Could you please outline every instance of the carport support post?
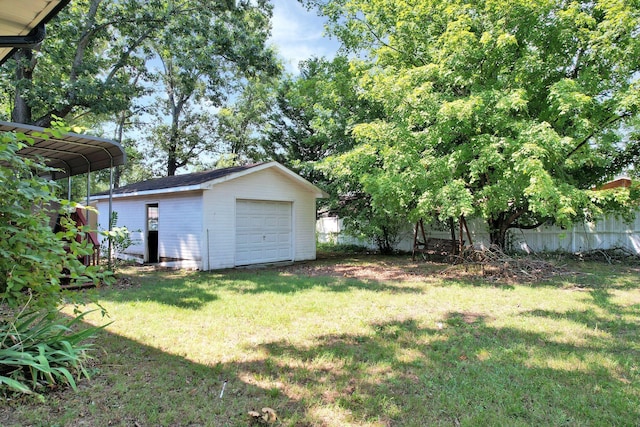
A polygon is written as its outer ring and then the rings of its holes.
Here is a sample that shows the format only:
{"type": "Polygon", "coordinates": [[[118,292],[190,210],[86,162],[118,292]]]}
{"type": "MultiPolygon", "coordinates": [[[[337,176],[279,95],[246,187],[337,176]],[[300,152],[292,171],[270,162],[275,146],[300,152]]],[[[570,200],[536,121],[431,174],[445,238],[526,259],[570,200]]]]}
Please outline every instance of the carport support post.
{"type": "Polygon", "coordinates": [[[108,209],[108,229],[109,233],[108,238],[108,270],[111,270],[112,266],[112,240],[111,236],[112,226],[112,206],[113,184],[113,178],[114,180],[113,171],[113,159],[111,159],[110,172],[109,198],[108,209]]]}
{"type": "MultiPolygon", "coordinates": [[[[88,207],[90,202],[90,178],[91,174],[90,167],[88,164],[87,176],[86,183],[86,205],[88,209],[88,207]]],[[[87,208],[86,212],[86,217],[87,225],[89,222],[89,212],[87,208]]]]}
{"type": "MultiPolygon", "coordinates": [[[[90,213],[89,209],[90,197],[90,181],[91,175],[90,164],[88,164],[87,167],[87,180],[86,184],[87,188],[86,197],[86,205],[85,209],[86,215],[86,225],[88,226],[90,223],[90,213]]],[[[85,265],[89,265],[91,261],[88,255],[86,255],[85,258],[85,265]]],[[[88,236],[87,238],[89,240],[90,240],[88,236]]]]}

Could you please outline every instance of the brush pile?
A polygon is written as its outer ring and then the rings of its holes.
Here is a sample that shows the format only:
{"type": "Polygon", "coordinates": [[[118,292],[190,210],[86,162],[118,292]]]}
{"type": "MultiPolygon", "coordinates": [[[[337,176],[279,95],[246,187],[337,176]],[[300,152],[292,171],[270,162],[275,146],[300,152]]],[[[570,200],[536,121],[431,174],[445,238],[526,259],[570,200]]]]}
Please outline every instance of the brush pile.
{"type": "Polygon", "coordinates": [[[576,253],[573,255],[574,259],[581,261],[590,261],[605,262],[609,264],[617,264],[636,265],[640,264],[640,256],[626,248],[620,247],[607,249],[599,249],[576,253]]]}
{"type": "Polygon", "coordinates": [[[563,275],[575,275],[567,267],[532,255],[516,256],[509,255],[497,248],[480,250],[468,249],[458,256],[454,265],[442,271],[444,276],[454,276],[481,277],[488,280],[510,282],[542,282],[563,275]]]}

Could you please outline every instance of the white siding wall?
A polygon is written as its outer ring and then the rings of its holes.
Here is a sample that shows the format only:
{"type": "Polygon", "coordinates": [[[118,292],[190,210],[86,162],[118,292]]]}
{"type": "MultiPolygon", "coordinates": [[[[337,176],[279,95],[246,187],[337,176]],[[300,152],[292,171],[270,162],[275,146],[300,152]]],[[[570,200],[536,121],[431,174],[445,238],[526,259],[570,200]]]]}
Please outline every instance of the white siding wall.
{"type": "MultiPolygon", "coordinates": [[[[145,249],[146,240],[144,236],[146,216],[145,205],[138,199],[129,199],[124,200],[114,199],[112,208],[115,213],[116,211],[118,216],[116,226],[121,227],[126,226],[131,233],[131,237],[134,242],[134,244],[128,248],[127,253],[133,255],[143,257],[145,253],[145,249]]],[[[108,215],[109,209],[108,200],[97,202],[98,216],[98,224],[99,230],[108,230],[109,222],[108,215]]],[[[100,235],[101,243],[104,239],[100,235]]]]}
{"type": "Polygon", "coordinates": [[[292,202],[293,241],[292,243],[293,257],[295,261],[316,259],[315,238],[316,201],[314,195],[301,185],[296,183],[279,171],[272,169],[266,169],[215,185],[212,189],[204,191],[203,198],[204,235],[203,258],[202,269],[213,269],[235,267],[235,215],[236,199],[292,202]]]}
{"type": "MultiPolygon", "coordinates": [[[[131,236],[135,243],[125,253],[138,257],[144,257],[146,248],[146,205],[157,203],[159,212],[158,230],[159,240],[158,247],[159,257],[164,257],[201,261],[202,211],[202,198],[200,192],[192,192],[188,193],[175,193],[146,197],[113,198],[113,209],[118,215],[117,226],[125,226],[132,232],[131,236]]],[[[100,201],[97,205],[99,212],[99,227],[103,230],[108,228],[108,201],[100,201]]]]}
{"type": "Polygon", "coordinates": [[[160,258],[164,257],[189,260],[201,261],[201,240],[203,227],[202,220],[202,200],[201,193],[173,193],[171,197],[158,199],[159,214],[158,229],[159,241],[158,254],[160,258]]]}

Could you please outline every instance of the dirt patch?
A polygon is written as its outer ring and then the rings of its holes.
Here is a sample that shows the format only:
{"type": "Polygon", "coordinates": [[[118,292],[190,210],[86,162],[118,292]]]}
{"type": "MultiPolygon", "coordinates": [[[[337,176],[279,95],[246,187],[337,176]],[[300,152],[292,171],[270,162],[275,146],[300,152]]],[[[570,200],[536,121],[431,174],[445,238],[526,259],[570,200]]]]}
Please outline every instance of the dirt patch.
{"type": "Polygon", "coordinates": [[[140,286],[139,281],[135,281],[131,278],[127,276],[118,275],[116,282],[108,286],[109,289],[116,289],[123,290],[135,288],[140,286]]]}
{"type": "Polygon", "coordinates": [[[340,277],[371,281],[420,282],[445,279],[456,280],[482,280],[501,283],[531,283],[549,280],[559,276],[579,274],[572,271],[565,266],[532,257],[511,257],[501,253],[487,253],[480,259],[467,260],[462,258],[456,263],[449,263],[418,260],[413,260],[409,257],[396,257],[382,258],[377,256],[357,258],[342,261],[298,263],[276,269],[284,274],[301,275],[312,277],[319,276],[340,277]]]}
{"type": "MultiPolygon", "coordinates": [[[[426,261],[421,258],[414,260],[409,256],[360,255],[341,259],[336,257],[283,265],[268,265],[261,267],[282,273],[280,274],[313,277],[338,277],[363,281],[392,282],[422,282],[445,279],[454,280],[483,280],[502,283],[527,283],[545,281],[558,276],[578,274],[562,265],[533,257],[512,257],[499,252],[482,253],[482,259],[460,259],[455,263],[448,262],[426,261]]],[[[140,286],[140,281],[123,274],[110,288],[124,290],[140,286]]],[[[144,270],[150,268],[145,266],[137,269],[144,270]]]]}
{"type": "Polygon", "coordinates": [[[414,261],[409,258],[396,257],[390,260],[377,258],[373,259],[352,259],[341,262],[325,263],[302,263],[278,268],[283,274],[300,275],[311,277],[323,276],[348,278],[360,280],[381,281],[396,281],[401,282],[430,280],[447,265],[414,261]]]}

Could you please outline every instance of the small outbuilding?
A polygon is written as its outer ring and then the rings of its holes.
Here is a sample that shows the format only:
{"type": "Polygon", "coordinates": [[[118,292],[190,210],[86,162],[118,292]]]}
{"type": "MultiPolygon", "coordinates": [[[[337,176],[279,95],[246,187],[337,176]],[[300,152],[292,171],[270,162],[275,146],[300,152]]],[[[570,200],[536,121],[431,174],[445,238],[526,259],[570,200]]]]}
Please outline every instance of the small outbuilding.
{"type": "MultiPolygon", "coordinates": [[[[130,230],[133,243],[121,256],[148,263],[158,263],[162,265],[207,270],[286,261],[313,260],[316,256],[316,199],[328,196],[325,192],[277,162],[269,162],[153,179],[113,189],[112,208],[117,215],[117,227],[125,226],[130,230]]],[[[109,200],[107,194],[92,196],[99,213],[99,227],[105,230],[108,226],[109,200]]]]}

